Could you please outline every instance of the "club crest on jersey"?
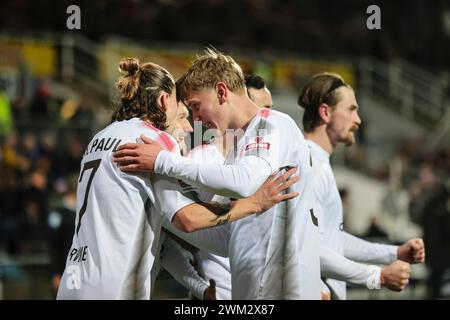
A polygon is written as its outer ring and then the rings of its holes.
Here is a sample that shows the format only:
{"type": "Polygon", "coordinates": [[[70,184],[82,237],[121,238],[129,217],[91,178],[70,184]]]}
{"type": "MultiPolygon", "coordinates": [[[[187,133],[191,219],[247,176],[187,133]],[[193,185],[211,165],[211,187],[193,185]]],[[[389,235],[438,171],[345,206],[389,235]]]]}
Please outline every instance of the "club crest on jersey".
{"type": "Polygon", "coordinates": [[[255,137],[255,142],[253,143],[248,144],[245,148],[245,152],[249,151],[251,149],[264,149],[269,150],[270,146],[270,144],[269,142],[265,142],[263,141],[263,137],[259,136],[255,137]]]}

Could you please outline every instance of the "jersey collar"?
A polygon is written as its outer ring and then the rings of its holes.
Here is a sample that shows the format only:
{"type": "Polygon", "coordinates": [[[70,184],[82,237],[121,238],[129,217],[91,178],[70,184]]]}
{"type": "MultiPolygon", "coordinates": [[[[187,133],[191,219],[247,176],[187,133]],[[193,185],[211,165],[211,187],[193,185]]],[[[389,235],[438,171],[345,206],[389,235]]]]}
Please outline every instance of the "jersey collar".
{"type": "Polygon", "coordinates": [[[324,150],[321,146],[311,140],[306,139],[308,146],[310,146],[314,151],[315,156],[321,159],[329,161],[330,157],[330,154],[324,150]]]}

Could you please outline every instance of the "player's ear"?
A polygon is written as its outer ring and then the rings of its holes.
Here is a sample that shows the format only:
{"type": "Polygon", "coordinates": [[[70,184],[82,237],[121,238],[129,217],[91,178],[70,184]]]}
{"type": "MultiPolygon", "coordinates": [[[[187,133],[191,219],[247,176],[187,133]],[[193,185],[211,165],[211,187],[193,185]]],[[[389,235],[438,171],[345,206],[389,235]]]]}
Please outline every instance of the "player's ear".
{"type": "Polygon", "coordinates": [[[159,107],[160,107],[162,111],[167,112],[169,104],[169,94],[165,92],[161,92],[161,93],[158,100],[159,107]]]}
{"type": "Polygon", "coordinates": [[[216,88],[217,96],[218,99],[220,104],[222,104],[227,100],[228,94],[228,89],[225,83],[223,82],[218,82],[215,87],[216,88]]]}
{"type": "Polygon", "coordinates": [[[319,104],[318,112],[320,117],[325,123],[329,123],[330,121],[330,108],[328,104],[324,103],[323,102],[320,106],[319,104]]]}

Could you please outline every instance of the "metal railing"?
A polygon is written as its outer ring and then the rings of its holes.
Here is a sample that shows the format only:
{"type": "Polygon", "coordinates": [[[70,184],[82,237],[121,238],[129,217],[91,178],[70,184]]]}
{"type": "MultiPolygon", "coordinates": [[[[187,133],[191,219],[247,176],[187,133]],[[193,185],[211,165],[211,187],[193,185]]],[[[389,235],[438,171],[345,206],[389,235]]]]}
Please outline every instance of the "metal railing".
{"type": "Polygon", "coordinates": [[[358,66],[360,83],[359,84],[359,92],[367,95],[377,100],[381,99],[384,105],[389,107],[393,111],[401,114],[405,117],[428,128],[433,128],[441,119],[449,107],[449,99],[446,91],[449,85],[447,77],[443,76],[439,77],[431,74],[405,61],[401,60],[389,64],[373,58],[362,58],[358,66]]]}
{"type": "Polygon", "coordinates": [[[101,99],[106,99],[108,96],[108,86],[99,76],[99,45],[85,37],[75,33],[76,34],[63,34],[61,40],[61,73],[64,80],[83,85],[83,86],[101,99]]]}
{"type": "MultiPolygon", "coordinates": [[[[436,75],[426,71],[421,68],[403,60],[398,60],[391,63],[387,63],[372,57],[366,57],[362,59],[353,60],[358,71],[359,85],[358,92],[380,101],[385,106],[420,125],[432,130],[433,139],[429,138],[430,144],[435,143],[437,139],[443,141],[450,128],[450,123],[445,115],[450,105],[449,93],[450,74],[436,75]]],[[[85,96],[95,97],[107,105],[113,96],[112,85],[100,77],[100,59],[101,45],[77,33],[65,33],[58,35],[46,35],[46,38],[52,39],[61,49],[60,60],[60,74],[67,84],[72,86],[85,96]]],[[[149,47],[128,39],[114,37],[118,44],[145,49],[152,47],[164,46],[173,50],[185,50],[184,44],[172,44],[152,43],[149,47]]],[[[118,45],[117,53],[121,47],[118,45]]]]}

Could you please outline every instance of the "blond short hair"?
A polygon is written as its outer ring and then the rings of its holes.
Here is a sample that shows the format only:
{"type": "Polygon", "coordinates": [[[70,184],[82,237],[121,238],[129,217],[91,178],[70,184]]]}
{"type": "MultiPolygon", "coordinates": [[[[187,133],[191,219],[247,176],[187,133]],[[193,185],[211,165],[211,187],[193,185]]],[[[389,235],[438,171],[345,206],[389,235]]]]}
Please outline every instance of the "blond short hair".
{"type": "Polygon", "coordinates": [[[241,90],[245,93],[245,83],[243,71],[231,56],[225,55],[214,49],[210,48],[206,48],[203,55],[198,56],[186,73],[179,78],[176,84],[177,86],[177,90],[178,100],[185,102],[190,93],[196,92],[206,88],[214,88],[217,83],[224,82],[230,91],[237,92],[241,90]]]}

